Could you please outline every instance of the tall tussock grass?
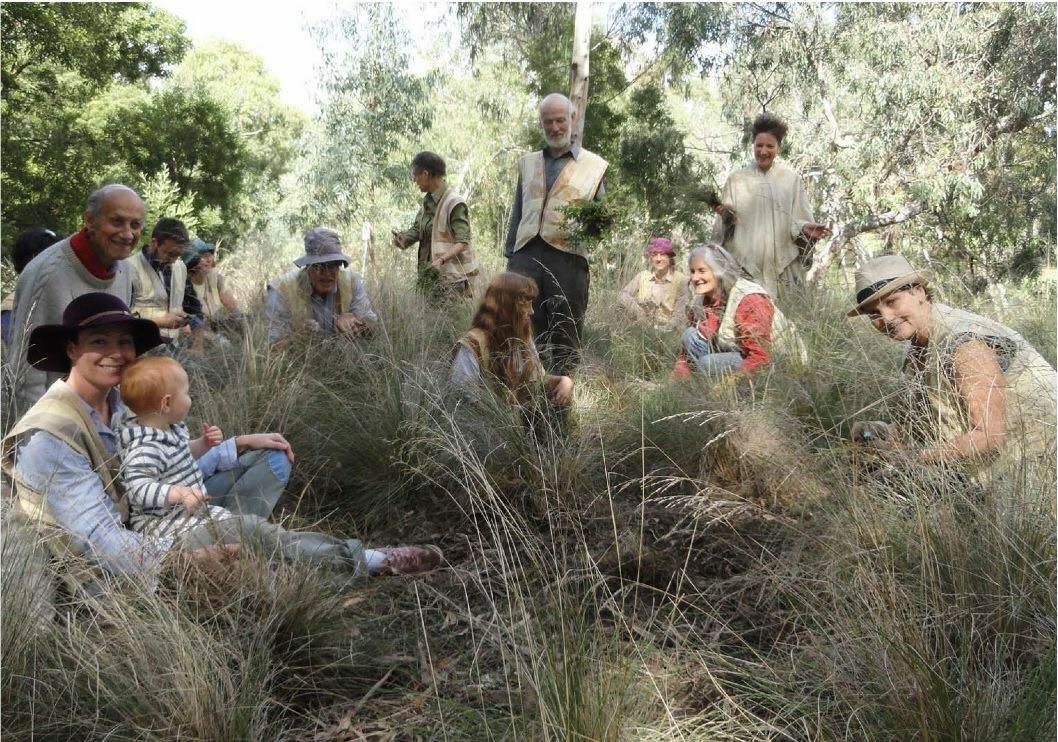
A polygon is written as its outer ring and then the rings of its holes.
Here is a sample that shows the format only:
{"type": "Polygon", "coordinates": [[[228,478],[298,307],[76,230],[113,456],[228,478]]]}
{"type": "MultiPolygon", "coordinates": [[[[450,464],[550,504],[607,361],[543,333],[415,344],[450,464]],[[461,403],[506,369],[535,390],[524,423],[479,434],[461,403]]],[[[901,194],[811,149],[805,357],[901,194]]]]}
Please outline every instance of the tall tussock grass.
{"type": "MultiPolygon", "coordinates": [[[[622,740],[1047,739],[1055,737],[1055,468],[1053,459],[1016,469],[985,487],[944,470],[910,470],[871,458],[847,443],[852,423],[863,418],[906,421],[906,389],[899,376],[900,350],[861,322],[842,319],[848,297],[827,291],[783,305],[809,347],[808,364],[788,362],[735,384],[669,379],[679,336],[636,327],[616,308],[616,286],[596,281],[571,414],[522,416],[494,396],[455,397],[446,385],[453,342],[471,321],[472,305],[444,308],[414,292],[413,279],[388,266],[369,277],[368,288],[382,323],[368,339],[267,347],[262,321],[190,365],[196,422],[208,419],[229,434],[278,429],[290,439],[297,457],[293,479],[276,515],[290,526],[313,526],[376,544],[430,541],[444,548],[448,565],[437,573],[413,579],[363,580],[299,565],[244,558],[216,569],[174,561],[155,593],[116,585],[95,603],[54,592],[54,567],[29,533],[3,528],[3,731],[21,738],[353,739],[357,738],[622,740]]],[[[979,295],[963,306],[1002,318],[1054,359],[1053,287],[1012,288],[1007,308],[984,306],[979,295]]]]}

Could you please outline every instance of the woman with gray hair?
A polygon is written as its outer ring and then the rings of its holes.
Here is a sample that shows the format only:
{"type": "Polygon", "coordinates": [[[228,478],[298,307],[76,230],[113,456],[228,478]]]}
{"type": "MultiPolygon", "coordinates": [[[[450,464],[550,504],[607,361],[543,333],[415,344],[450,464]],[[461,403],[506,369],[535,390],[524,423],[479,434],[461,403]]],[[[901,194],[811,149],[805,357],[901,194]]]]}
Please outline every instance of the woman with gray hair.
{"type": "Polygon", "coordinates": [[[692,296],[687,308],[688,326],[683,335],[680,354],[673,372],[673,378],[686,378],[690,376],[692,365],[705,374],[720,374],[738,371],[751,373],[772,362],[772,352],[781,354],[794,353],[805,361],[805,351],[794,327],[775,305],[771,296],[763,287],[741,276],[742,271],[736,260],[722,247],[714,242],[696,246],[689,255],[688,263],[692,296]]]}

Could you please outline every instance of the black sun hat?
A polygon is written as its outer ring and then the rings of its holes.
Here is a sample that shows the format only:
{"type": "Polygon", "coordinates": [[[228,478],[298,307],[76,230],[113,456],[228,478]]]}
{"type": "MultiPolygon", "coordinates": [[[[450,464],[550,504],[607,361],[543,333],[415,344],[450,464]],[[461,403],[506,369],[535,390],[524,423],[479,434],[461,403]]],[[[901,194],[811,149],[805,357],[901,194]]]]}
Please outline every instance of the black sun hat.
{"type": "Polygon", "coordinates": [[[67,344],[75,340],[79,331],[91,328],[122,324],[128,325],[132,334],[137,356],[163,343],[156,323],[132,315],[127,305],[119,298],[107,293],[95,292],[79,296],[69,303],[63,313],[62,324],[37,326],[30,334],[27,352],[27,362],[35,368],[44,371],[64,373],[70,370],[70,363],[66,351],[67,344]]]}

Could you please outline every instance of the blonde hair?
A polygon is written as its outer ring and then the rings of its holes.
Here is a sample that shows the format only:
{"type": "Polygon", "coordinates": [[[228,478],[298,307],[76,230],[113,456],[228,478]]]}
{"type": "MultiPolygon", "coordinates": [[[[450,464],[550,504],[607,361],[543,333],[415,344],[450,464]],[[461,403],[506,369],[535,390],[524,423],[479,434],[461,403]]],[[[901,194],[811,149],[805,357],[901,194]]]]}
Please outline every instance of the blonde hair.
{"type": "Polygon", "coordinates": [[[137,359],[124,370],[119,387],[122,399],[128,408],[138,415],[150,414],[160,409],[162,399],[168,394],[173,394],[173,382],[178,376],[177,372],[184,372],[181,364],[171,357],[163,356],[148,356],[137,359]]]}

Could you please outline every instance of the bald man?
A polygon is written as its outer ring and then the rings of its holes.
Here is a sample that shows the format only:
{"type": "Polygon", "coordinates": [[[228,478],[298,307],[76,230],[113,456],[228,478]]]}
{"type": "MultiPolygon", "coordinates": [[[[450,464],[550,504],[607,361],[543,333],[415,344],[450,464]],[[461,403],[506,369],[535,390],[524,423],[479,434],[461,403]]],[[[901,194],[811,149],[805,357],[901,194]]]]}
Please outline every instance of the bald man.
{"type": "Polygon", "coordinates": [[[576,112],[567,96],[554,93],[544,98],[539,107],[539,120],[547,145],[541,150],[521,157],[518,162],[518,180],[505,245],[509,270],[535,279],[540,291],[534,302],[533,322],[538,346],[551,375],[570,376],[579,362],[580,336],[588,300],[590,275],[586,253],[568,244],[568,234],[562,209],[574,201],[589,201],[601,196],[604,190],[603,181],[608,162],[571,141],[576,112]]]}
{"type": "Polygon", "coordinates": [[[41,397],[49,385],[63,375],[35,370],[26,363],[26,343],[32,330],[41,324],[61,324],[64,308],[76,297],[89,292],[107,292],[130,304],[132,291],[131,274],[125,262],[137,244],[143,228],[145,209],[143,201],[133,189],[121,184],[108,184],[89,195],[83,217],[83,227],[79,232],[47,248],[29,263],[19,277],[16,287],[12,334],[12,354],[10,359],[11,389],[16,396],[18,411],[24,411],[41,397]]]}

